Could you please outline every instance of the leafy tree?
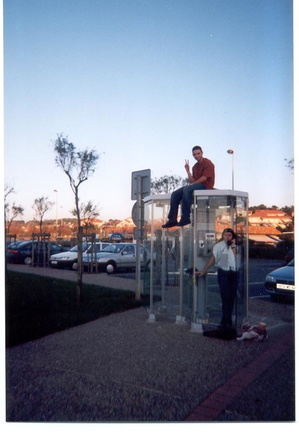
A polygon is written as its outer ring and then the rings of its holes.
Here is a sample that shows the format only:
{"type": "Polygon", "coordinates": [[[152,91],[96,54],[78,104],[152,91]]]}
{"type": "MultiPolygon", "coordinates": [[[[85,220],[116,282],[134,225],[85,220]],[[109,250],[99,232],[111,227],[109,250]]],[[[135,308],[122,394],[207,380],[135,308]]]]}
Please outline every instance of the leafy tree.
{"type": "Polygon", "coordinates": [[[285,158],[284,160],[288,163],[287,164],[286,166],[292,171],[294,171],[294,158],[289,160],[285,158]]]}
{"type": "MultiPolygon", "coordinates": [[[[99,212],[97,206],[95,205],[90,201],[89,200],[86,204],[82,203],[80,205],[80,211],[81,219],[84,220],[83,225],[87,232],[88,228],[94,228],[93,222],[91,221],[99,216],[99,212]]],[[[76,217],[77,217],[77,211],[78,210],[74,209],[70,213],[76,217]]]]}
{"type": "Polygon", "coordinates": [[[68,141],[68,138],[60,134],[57,138],[54,144],[54,151],[56,154],[55,161],[58,167],[60,167],[68,177],[71,189],[74,195],[75,203],[75,207],[77,222],[78,259],[77,282],[77,300],[82,301],[82,228],[81,221],[82,217],[79,196],[79,188],[82,183],[88,180],[89,176],[94,172],[94,168],[98,160],[99,156],[95,150],[90,151],[86,149],[82,151],[77,150],[74,144],[68,141]]]}
{"type": "Polygon", "coordinates": [[[294,206],[285,206],[280,209],[285,212],[287,214],[291,216],[292,214],[293,212],[294,214],[294,206]]]}
{"type": "Polygon", "coordinates": [[[159,178],[155,178],[151,183],[151,191],[153,194],[170,193],[174,191],[176,189],[189,183],[188,179],[182,179],[182,177],[175,175],[167,176],[169,175],[165,175],[159,178]]]}
{"type": "Polygon", "coordinates": [[[250,210],[254,212],[257,210],[266,210],[269,208],[266,205],[262,204],[261,204],[257,206],[253,206],[249,207],[249,211],[250,210]]]}
{"type": "Polygon", "coordinates": [[[42,232],[43,218],[46,212],[50,210],[53,206],[55,202],[48,201],[48,197],[43,196],[35,199],[33,204],[32,207],[39,222],[40,234],[42,234],[42,232]]]}
{"type": "Polygon", "coordinates": [[[122,221],[118,220],[120,219],[109,219],[107,223],[109,226],[117,227],[115,226],[122,221]]]}

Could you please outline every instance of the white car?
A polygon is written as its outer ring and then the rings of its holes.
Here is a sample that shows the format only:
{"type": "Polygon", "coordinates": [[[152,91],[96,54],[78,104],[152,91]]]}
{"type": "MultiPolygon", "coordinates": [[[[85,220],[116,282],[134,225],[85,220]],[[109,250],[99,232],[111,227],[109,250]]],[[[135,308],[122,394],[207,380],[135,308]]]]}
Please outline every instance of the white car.
{"type": "MultiPolygon", "coordinates": [[[[78,245],[66,252],[55,254],[50,256],[49,262],[51,267],[56,268],[66,268],[74,270],[77,270],[78,266],[77,264],[78,250],[78,245]]],[[[92,252],[92,243],[83,243],[82,246],[83,256],[84,253],[89,254],[92,252]]],[[[104,249],[110,243],[94,243],[95,247],[95,251],[98,252],[104,249]]]]}
{"type": "MultiPolygon", "coordinates": [[[[118,243],[116,244],[111,244],[99,253],[96,253],[95,260],[95,264],[99,271],[103,270],[110,274],[115,272],[120,269],[136,269],[136,244],[124,243],[118,243]]],[[[141,266],[145,261],[147,252],[145,247],[141,244],[141,250],[140,254],[141,260],[141,266]]],[[[83,262],[83,267],[85,268],[89,266],[89,260],[84,253],[83,262]]]]}

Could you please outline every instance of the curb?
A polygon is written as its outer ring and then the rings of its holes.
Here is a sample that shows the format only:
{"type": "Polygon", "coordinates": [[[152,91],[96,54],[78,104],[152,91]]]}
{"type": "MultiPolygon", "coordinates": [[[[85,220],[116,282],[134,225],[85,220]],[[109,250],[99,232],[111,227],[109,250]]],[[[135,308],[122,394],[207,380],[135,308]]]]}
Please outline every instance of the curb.
{"type": "Polygon", "coordinates": [[[237,397],[255,380],[274,364],[286,351],[294,345],[294,331],[292,330],[287,335],[282,338],[272,347],[267,349],[258,357],[238,372],[223,385],[218,388],[195,408],[184,420],[187,422],[204,422],[215,421],[218,417],[233,401],[237,397]]]}

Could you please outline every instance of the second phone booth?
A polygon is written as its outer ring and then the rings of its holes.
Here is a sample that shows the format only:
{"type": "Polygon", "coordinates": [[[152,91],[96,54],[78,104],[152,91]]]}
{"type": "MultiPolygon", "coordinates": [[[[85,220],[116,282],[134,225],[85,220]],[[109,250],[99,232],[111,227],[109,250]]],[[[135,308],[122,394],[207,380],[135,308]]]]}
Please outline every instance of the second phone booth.
{"type": "Polygon", "coordinates": [[[217,281],[217,271],[216,267],[210,267],[207,273],[200,278],[194,273],[194,269],[203,270],[212,253],[213,247],[221,238],[223,230],[231,227],[237,235],[237,251],[238,285],[233,314],[233,325],[239,330],[247,319],[248,291],[248,194],[244,192],[228,190],[199,190],[194,192],[194,200],[191,212],[191,224],[184,227],[175,227],[168,229],[161,229],[162,224],[167,220],[170,204],[170,194],[151,195],[144,198],[145,212],[144,232],[146,248],[148,252],[148,258],[144,270],[143,292],[150,295],[149,321],[154,322],[158,319],[166,316],[174,320],[175,324],[190,324],[192,332],[201,332],[207,328],[219,325],[221,320],[222,306],[219,287],[217,281]]]}

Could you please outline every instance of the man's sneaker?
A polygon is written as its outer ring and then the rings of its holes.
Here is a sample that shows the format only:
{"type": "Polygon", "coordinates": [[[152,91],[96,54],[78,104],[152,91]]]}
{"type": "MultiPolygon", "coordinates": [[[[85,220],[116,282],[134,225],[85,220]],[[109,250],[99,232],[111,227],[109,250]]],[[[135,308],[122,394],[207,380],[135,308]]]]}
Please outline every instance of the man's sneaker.
{"type": "Polygon", "coordinates": [[[179,223],[176,225],[181,227],[183,226],[191,224],[191,220],[190,219],[184,220],[181,219],[179,223]]]}
{"type": "Polygon", "coordinates": [[[162,224],[162,228],[170,228],[178,225],[177,221],[170,221],[166,222],[163,226],[162,224]]]}

